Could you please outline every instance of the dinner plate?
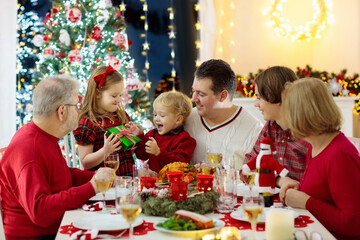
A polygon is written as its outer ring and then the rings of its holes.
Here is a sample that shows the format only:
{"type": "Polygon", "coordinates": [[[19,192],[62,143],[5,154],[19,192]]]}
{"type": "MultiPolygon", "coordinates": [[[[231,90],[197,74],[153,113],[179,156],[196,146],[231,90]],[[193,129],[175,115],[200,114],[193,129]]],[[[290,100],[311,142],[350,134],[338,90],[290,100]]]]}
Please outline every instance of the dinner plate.
{"type": "MultiPolygon", "coordinates": [[[[293,213],[294,219],[298,217],[299,215],[299,213],[293,210],[288,209],[284,208],[264,208],[264,211],[258,223],[264,223],[266,218],[266,213],[271,209],[276,209],[282,211],[290,211],[293,213]]],[[[238,220],[244,221],[248,221],[246,217],[242,207],[241,207],[237,210],[235,211],[230,214],[231,217],[238,220]]]]}
{"type": "MultiPolygon", "coordinates": [[[[115,188],[111,188],[106,192],[105,197],[105,199],[106,201],[111,200],[115,200],[116,196],[115,192],[115,188]]],[[[102,193],[101,193],[96,194],[96,195],[89,199],[89,201],[102,201],[103,199],[102,193]]],[[[120,188],[119,192],[124,196],[130,193],[131,193],[129,189],[124,188],[120,188]]]]}
{"type": "Polygon", "coordinates": [[[225,226],[225,222],[221,221],[223,220],[213,219],[214,226],[212,228],[196,230],[181,231],[171,230],[162,227],[156,226],[158,224],[155,224],[153,225],[155,229],[160,231],[162,232],[175,234],[179,234],[183,236],[188,235],[200,235],[205,234],[212,231],[225,226]]]}
{"type": "MultiPolygon", "coordinates": [[[[97,229],[100,231],[113,231],[127,229],[129,228],[129,225],[125,219],[121,215],[99,214],[101,215],[96,215],[78,219],[73,222],[73,226],[80,229],[88,230],[93,229],[97,229]]],[[[142,219],[138,218],[133,224],[133,227],[139,226],[143,223],[142,219]]]]}

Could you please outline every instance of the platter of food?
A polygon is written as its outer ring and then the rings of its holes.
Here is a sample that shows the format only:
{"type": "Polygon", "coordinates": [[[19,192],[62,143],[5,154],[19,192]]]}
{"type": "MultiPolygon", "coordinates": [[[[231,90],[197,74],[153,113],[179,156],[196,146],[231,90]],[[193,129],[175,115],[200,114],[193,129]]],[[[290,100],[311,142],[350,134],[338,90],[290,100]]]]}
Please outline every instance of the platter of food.
{"type": "Polygon", "coordinates": [[[213,232],[213,231],[225,226],[225,223],[222,221],[217,219],[213,219],[206,216],[189,211],[183,210],[179,210],[174,213],[176,214],[163,222],[158,223],[154,225],[154,228],[162,232],[174,234],[181,234],[182,236],[189,235],[196,235],[205,234],[209,232],[213,232]]]}

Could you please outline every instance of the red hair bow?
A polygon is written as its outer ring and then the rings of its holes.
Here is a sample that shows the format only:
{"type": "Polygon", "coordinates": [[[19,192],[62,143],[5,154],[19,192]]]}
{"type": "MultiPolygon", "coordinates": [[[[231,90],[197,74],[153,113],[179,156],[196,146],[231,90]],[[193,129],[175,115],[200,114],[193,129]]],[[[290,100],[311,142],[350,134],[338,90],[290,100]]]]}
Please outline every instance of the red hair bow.
{"type": "Polygon", "coordinates": [[[94,77],[94,80],[97,84],[98,82],[98,88],[101,88],[105,82],[106,80],[106,76],[109,75],[113,74],[115,71],[111,65],[109,65],[104,73],[100,74],[98,74],[98,75],[94,77]]]}

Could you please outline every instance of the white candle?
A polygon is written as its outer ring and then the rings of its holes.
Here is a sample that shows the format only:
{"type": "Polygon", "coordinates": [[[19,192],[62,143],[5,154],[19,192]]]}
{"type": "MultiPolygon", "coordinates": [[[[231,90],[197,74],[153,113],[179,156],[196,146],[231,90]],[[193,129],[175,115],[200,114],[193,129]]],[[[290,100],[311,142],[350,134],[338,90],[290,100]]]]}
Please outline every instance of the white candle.
{"type": "Polygon", "coordinates": [[[266,240],[290,240],[294,238],[293,234],[294,228],[294,219],[293,212],[291,211],[285,211],[278,209],[270,209],[270,210],[266,212],[266,223],[265,227],[266,231],[266,240]]]}

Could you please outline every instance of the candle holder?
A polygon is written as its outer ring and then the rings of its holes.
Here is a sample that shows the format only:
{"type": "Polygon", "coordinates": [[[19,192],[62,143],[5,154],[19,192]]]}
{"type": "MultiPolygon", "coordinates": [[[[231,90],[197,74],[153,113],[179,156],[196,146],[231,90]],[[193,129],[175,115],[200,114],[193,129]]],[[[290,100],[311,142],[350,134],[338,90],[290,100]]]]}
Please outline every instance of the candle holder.
{"type": "Polygon", "coordinates": [[[156,178],[154,177],[141,177],[140,180],[141,188],[141,192],[143,188],[144,187],[148,189],[153,188],[155,189],[156,178]]]}
{"type": "Polygon", "coordinates": [[[209,192],[213,190],[214,175],[209,175],[199,174],[197,175],[198,181],[198,191],[201,192],[209,192]]]}
{"type": "Polygon", "coordinates": [[[178,202],[185,201],[187,198],[187,196],[188,182],[182,181],[178,181],[174,182],[171,182],[171,192],[172,192],[171,196],[173,200],[178,202]]]}

